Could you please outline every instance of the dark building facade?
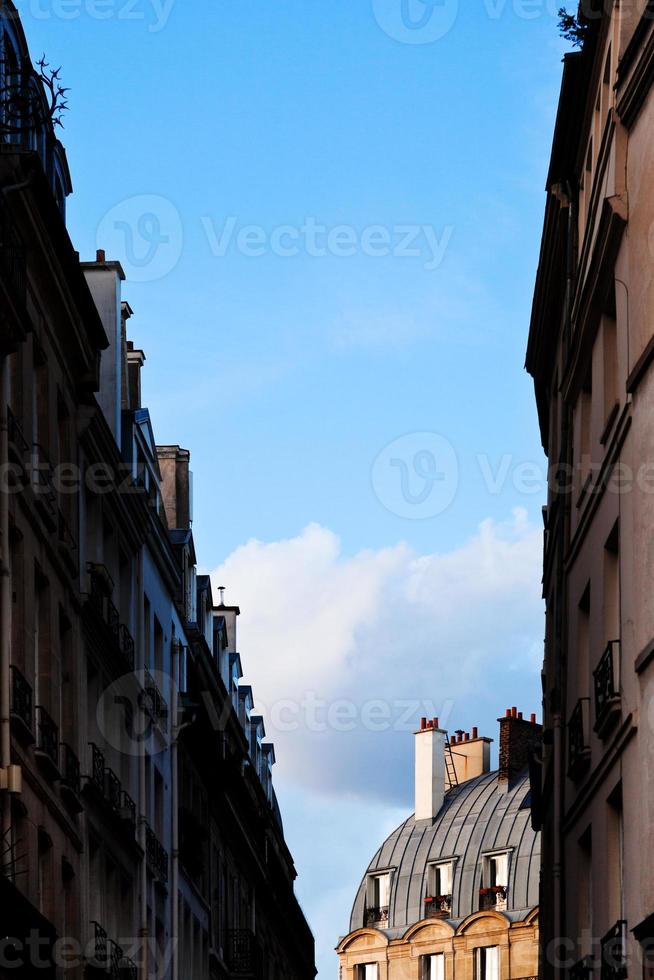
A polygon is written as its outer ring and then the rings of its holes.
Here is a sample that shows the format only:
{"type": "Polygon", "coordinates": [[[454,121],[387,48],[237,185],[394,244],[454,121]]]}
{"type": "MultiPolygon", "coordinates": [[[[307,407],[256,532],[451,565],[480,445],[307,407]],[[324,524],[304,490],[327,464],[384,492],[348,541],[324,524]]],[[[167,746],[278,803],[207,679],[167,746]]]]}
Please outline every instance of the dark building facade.
{"type": "Polygon", "coordinates": [[[533,770],[534,820],[542,828],[541,963],[543,977],[636,977],[650,973],[645,953],[654,938],[654,880],[648,858],[654,834],[651,770],[654,612],[651,589],[653,508],[651,487],[654,324],[653,268],[654,104],[652,61],[654,21],[650,2],[582,4],[576,27],[579,49],[564,57],[562,85],[548,177],[544,226],[527,353],[527,368],[533,377],[543,446],[550,464],[548,499],[544,512],[544,591],[546,615],[543,679],[544,741],[541,767],[533,770]]]}
{"type": "Polygon", "coordinates": [[[72,185],[39,71],[33,67],[15,6],[4,0],[0,4],[0,753],[0,977],[201,980],[216,978],[312,980],[315,974],[313,940],[292,889],[295,876],[272,783],[274,749],[253,709],[251,689],[243,686],[235,626],[238,609],[215,602],[209,577],[196,575],[189,452],[177,446],[157,446],[149,412],[141,401],[141,374],[146,356],[127,338],[132,311],[122,296],[124,273],[100,251],[93,262],[80,262],[65,228],[65,204],[72,185]]]}

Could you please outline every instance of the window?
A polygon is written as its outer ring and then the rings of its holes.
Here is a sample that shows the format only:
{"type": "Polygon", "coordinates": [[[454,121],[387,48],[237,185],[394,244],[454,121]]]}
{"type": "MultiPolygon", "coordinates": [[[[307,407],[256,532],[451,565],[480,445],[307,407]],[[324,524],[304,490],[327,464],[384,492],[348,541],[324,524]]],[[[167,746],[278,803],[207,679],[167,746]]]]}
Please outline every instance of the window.
{"type": "Polygon", "coordinates": [[[378,964],[374,963],[370,964],[358,964],[355,969],[356,980],[378,980],[378,964]]]}
{"type": "Polygon", "coordinates": [[[452,862],[446,862],[433,865],[430,869],[429,874],[428,892],[431,897],[451,896],[452,892],[453,866],[452,862]]]}
{"type": "Polygon", "coordinates": [[[370,876],[368,880],[366,909],[364,925],[370,927],[378,926],[387,927],[389,922],[389,915],[391,880],[391,871],[380,874],[370,876]]]}
{"type": "Polygon", "coordinates": [[[605,543],[604,556],[604,641],[605,645],[620,638],[620,585],[619,562],[619,523],[616,521],[605,543]]]}
{"type": "Polygon", "coordinates": [[[489,856],[485,859],[483,879],[483,883],[485,887],[493,887],[497,886],[506,887],[508,884],[508,853],[502,853],[489,856]]]}
{"type": "Polygon", "coordinates": [[[475,950],[475,980],[499,980],[499,947],[494,946],[488,947],[480,947],[475,950]]]}
{"type": "Polygon", "coordinates": [[[445,980],[445,957],[443,953],[426,955],[422,957],[422,969],[421,974],[422,980],[445,980]]]}
{"type": "Polygon", "coordinates": [[[372,881],[371,898],[371,906],[375,909],[380,910],[389,906],[390,894],[390,873],[385,873],[373,877],[372,881]]]}

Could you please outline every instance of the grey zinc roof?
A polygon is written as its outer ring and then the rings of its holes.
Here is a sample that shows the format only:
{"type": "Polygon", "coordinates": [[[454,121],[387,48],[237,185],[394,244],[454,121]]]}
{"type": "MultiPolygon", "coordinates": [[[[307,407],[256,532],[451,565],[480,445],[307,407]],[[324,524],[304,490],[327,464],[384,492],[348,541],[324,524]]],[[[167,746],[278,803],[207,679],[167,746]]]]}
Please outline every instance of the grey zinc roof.
{"type": "Polygon", "coordinates": [[[392,870],[389,928],[382,930],[391,937],[401,936],[411,926],[423,919],[424,899],[427,895],[429,865],[440,860],[454,860],[454,870],[451,920],[456,923],[479,909],[479,890],[481,886],[482,856],[497,850],[509,850],[509,887],[506,913],[510,919],[519,919],[538,904],[540,852],[540,835],[531,828],[528,800],[529,787],[527,773],[518,778],[508,791],[498,789],[498,772],[492,772],[463,783],[446,794],[443,806],[433,822],[424,821],[416,822],[412,815],[390,835],[374,856],[359,887],[351,915],[350,932],[363,927],[367,878],[372,873],[392,870]]]}

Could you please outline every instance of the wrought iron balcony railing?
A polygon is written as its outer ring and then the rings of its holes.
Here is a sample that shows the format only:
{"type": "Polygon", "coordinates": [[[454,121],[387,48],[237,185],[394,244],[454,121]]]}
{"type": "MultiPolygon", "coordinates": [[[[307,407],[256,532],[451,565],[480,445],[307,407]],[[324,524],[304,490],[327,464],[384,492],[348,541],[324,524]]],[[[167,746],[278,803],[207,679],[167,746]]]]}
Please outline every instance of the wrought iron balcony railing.
{"type": "Polygon", "coordinates": [[[366,909],[365,920],[366,926],[381,926],[383,927],[388,926],[389,920],[389,906],[384,906],[382,907],[371,907],[366,909]]]}
{"type": "Polygon", "coordinates": [[[26,733],[33,739],[34,726],[33,719],[33,695],[31,687],[21,672],[15,665],[11,665],[11,714],[23,727],[26,733]]]}
{"type": "Polygon", "coordinates": [[[162,882],[167,884],[168,878],[168,853],[161,843],[151,827],[146,826],[146,858],[148,865],[154,876],[162,882]]]}
{"type": "Polygon", "coordinates": [[[125,824],[124,830],[132,837],[135,829],[137,813],[136,804],[130,795],[123,788],[119,777],[111,768],[107,767],[104,755],[94,743],[90,743],[91,753],[91,769],[88,779],[88,783],[101,798],[106,807],[125,824]]]}
{"type": "Polygon", "coordinates": [[[120,614],[110,595],[113,589],[113,583],[105,566],[89,563],[88,569],[89,579],[88,603],[103,621],[110,640],[121,655],[124,663],[130,670],[134,670],[135,664],[135,642],[128,628],[120,619],[120,614]]]}
{"type": "Polygon", "coordinates": [[[126,791],[123,791],[122,795],[121,814],[124,819],[128,820],[131,824],[136,825],[137,812],[136,803],[126,791]]]}
{"type": "Polygon", "coordinates": [[[105,798],[107,802],[112,809],[117,811],[120,809],[123,797],[122,794],[122,788],[120,780],[112,769],[108,768],[105,771],[105,798]]]}
{"type": "Polygon", "coordinates": [[[601,940],[601,965],[600,972],[601,980],[626,980],[627,976],[626,941],[626,921],[620,919],[601,940]]]}
{"type": "Polygon", "coordinates": [[[595,731],[602,734],[616,718],[620,709],[620,655],[621,645],[619,639],[609,642],[593,674],[594,678],[595,710],[595,731]]]}
{"type": "Polygon", "coordinates": [[[95,788],[99,792],[104,796],[105,782],[105,759],[103,753],[94,743],[90,743],[91,751],[91,770],[89,776],[89,781],[95,788]]]}
{"type": "Polygon", "coordinates": [[[505,910],[507,906],[507,901],[508,887],[504,885],[494,885],[496,886],[482,887],[480,890],[480,910],[505,910]]]}
{"type": "Polygon", "coordinates": [[[258,977],[260,973],[259,965],[260,959],[255,937],[253,931],[242,929],[229,929],[226,935],[226,943],[225,956],[227,968],[232,975],[237,976],[258,977]]]}
{"type": "Polygon", "coordinates": [[[444,895],[440,896],[427,896],[424,901],[425,903],[425,917],[445,917],[451,914],[452,900],[452,895],[444,895]]]}
{"type": "Polygon", "coordinates": [[[165,721],[168,716],[168,708],[167,703],[158,688],[154,679],[148,670],[144,668],[143,675],[143,683],[144,697],[142,706],[151,716],[156,721],[165,721]]]}
{"type": "Polygon", "coordinates": [[[567,726],[568,736],[568,774],[570,778],[577,779],[585,772],[590,763],[591,752],[590,743],[590,699],[584,698],[578,701],[574,709],[567,726]]]}
{"type": "Polygon", "coordinates": [[[89,957],[90,965],[94,971],[99,971],[114,980],[136,980],[138,971],[133,961],[125,957],[122,947],[117,943],[108,937],[106,930],[98,922],[91,922],[94,932],[91,955],[89,957]]]}
{"type": "Polygon", "coordinates": [[[71,572],[76,575],[78,571],[78,544],[61,509],[58,510],[58,532],[59,550],[61,555],[71,572]]]}
{"type": "Polygon", "coordinates": [[[43,706],[36,705],[37,719],[37,736],[36,751],[41,759],[47,762],[52,772],[58,773],[59,757],[59,734],[58,727],[47,711],[43,706]]]}

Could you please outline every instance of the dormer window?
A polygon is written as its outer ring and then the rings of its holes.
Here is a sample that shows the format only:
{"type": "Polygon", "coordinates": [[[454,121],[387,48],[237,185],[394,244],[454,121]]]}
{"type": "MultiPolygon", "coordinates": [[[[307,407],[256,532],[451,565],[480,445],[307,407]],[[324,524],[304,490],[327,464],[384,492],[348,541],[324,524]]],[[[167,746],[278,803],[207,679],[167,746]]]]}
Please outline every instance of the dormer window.
{"type": "Polygon", "coordinates": [[[453,861],[434,863],[428,869],[427,893],[425,899],[425,906],[424,911],[425,917],[446,917],[451,913],[452,901],[453,861]]]}
{"type": "Polygon", "coordinates": [[[391,880],[391,871],[370,876],[368,883],[368,889],[366,911],[366,926],[389,926],[389,915],[391,880]]]}
{"type": "Polygon", "coordinates": [[[483,860],[482,880],[480,892],[480,909],[488,909],[505,910],[507,906],[509,856],[507,852],[499,853],[485,856],[483,860]]]}

